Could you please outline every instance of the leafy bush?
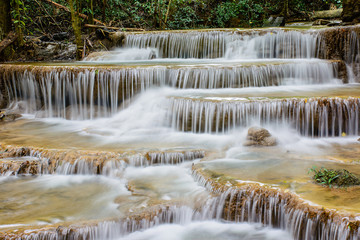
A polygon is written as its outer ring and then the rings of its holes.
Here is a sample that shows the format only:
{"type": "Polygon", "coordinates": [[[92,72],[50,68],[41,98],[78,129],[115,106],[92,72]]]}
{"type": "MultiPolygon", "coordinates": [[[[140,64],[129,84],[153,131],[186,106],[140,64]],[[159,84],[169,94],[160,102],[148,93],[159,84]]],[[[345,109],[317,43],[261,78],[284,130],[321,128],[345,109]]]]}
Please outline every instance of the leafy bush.
{"type": "Polygon", "coordinates": [[[172,20],[168,21],[168,27],[171,29],[186,29],[193,28],[197,27],[198,23],[198,19],[195,11],[193,7],[188,6],[184,6],[177,9],[171,17],[172,20]]]}
{"type": "Polygon", "coordinates": [[[327,169],[323,167],[318,170],[315,166],[309,170],[309,173],[313,173],[313,179],[319,184],[325,185],[330,187],[334,186],[343,187],[356,185],[360,185],[360,179],[355,176],[355,175],[344,169],[338,170],[331,169],[327,169]]]}

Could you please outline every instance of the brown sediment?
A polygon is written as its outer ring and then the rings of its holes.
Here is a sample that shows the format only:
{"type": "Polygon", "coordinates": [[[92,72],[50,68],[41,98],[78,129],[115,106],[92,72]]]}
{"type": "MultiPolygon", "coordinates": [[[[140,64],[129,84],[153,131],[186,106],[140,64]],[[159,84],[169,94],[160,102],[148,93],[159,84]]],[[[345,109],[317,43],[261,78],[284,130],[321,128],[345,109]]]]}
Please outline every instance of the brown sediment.
{"type": "Polygon", "coordinates": [[[255,183],[240,183],[233,179],[225,176],[214,176],[193,164],[193,175],[196,180],[210,191],[220,195],[220,201],[217,203],[223,206],[221,217],[226,220],[240,222],[258,222],[273,227],[277,227],[289,231],[296,240],[309,239],[357,239],[360,229],[360,220],[356,219],[353,215],[341,213],[334,210],[326,209],[322,207],[310,205],[296,195],[290,192],[255,183]]]}
{"type": "Polygon", "coordinates": [[[354,60],[360,49],[357,49],[360,47],[356,44],[352,45],[352,41],[359,39],[360,33],[360,28],[359,24],[354,26],[334,27],[322,30],[320,30],[321,35],[324,42],[324,59],[332,59],[343,60],[349,63],[354,60]]]}
{"type": "Polygon", "coordinates": [[[345,61],[341,60],[332,60],[333,64],[334,62],[335,64],[336,71],[338,75],[337,77],[340,79],[342,79],[343,83],[347,83],[349,82],[349,78],[347,68],[345,61]]]}
{"type": "Polygon", "coordinates": [[[344,60],[352,69],[354,71],[357,82],[359,82],[360,76],[360,64],[359,60],[360,52],[360,25],[354,25],[356,26],[337,27],[326,29],[321,31],[321,35],[324,43],[323,56],[323,58],[328,59],[333,59],[344,60]]]}

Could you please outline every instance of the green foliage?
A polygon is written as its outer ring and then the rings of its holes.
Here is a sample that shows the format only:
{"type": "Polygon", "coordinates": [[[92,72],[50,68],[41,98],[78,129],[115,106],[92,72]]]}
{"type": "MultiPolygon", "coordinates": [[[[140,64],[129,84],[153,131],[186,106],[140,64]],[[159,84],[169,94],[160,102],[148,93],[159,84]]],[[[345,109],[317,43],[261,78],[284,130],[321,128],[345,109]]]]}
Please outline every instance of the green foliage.
{"type": "MultiPolygon", "coordinates": [[[[262,16],[264,12],[264,8],[259,4],[254,1],[248,0],[240,0],[238,1],[231,1],[223,2],[216,7],[213,13],[214,21],[216,27],[230,27],[233,25],[231,20],[237,19],[241,20],[237,22],[237,23],[247,27],[250,26],[258,26],[262,24],[262,16]]],[[[236,20],[234,24],[236,25],[236,20]]]]}
{"type": "Polygon", "coordinates": [[[330,187],[335,186],[342,187],[356,185],[360,185],[360,181],[358,178],[348,171],[344,169],[341,170],[327,169],[323,167],[318,170],[315,166],[309,170],[309,173],[313,173],[313,179],[319,184],[325,185],[330,187]]]}
{"type": "Polygon", "coordinates": [[[289,3],[293,9],[295,9],[299,11],[305,11],[307,12],[325,10],[329,10],[330,4],[334,4],[337,8],[342,7],[342,0],[311,0],[313,1],[307,0],[291,0],[293,1],[289,1],[289,3]]]}
{"type": "Polygon", "coordinates": [[[239,14],[240,10],[240,9],[237,3],[233,2],[225,2],[220,4],[219,4],[214,11],[214,17],[216,25],[220,27],[226,27],[226,22],[227,24],[230,20],[230,19],[235,17],[239,14]]]}
{"type": "MultiPolygon", "coordinates": [[[[122,28],[131,27],[150,29],[174,29],[236,27],[257,27],[262,26],[264,21],[272,15],[276,16],[280,14],[283,7],[283,1],[271,0],[172,0],[169,7],[170,0],[93,0],[93,10],[91,10],[90,4],[90,0],[74,0],[77,11],[89,16],[93,13],[95,18],[104,22],[108,25],[122,28]]],[[[17,18],[17,13],[12,10],[12,17],[23,29],[25,33],[44,34],[55,31],[68,31],[71,29],[70,14],[49,4],[44,1],[36,0],[11,0],[14,2],[19,2],[20,8],[20,19],[17,18]]],[[[289,0],[289,12],[294,15],[301,15],[305,16],[312,11],[329,9],[331,3],[339,7],[341,6],[341,0],[289,0]]],[[[69,7],[67,0],[54,0],[55,2],[67,7],[69,7]]],[[[84,23],[88,20],[81,19],[84,23]]]]}
{"type": "Polygon", "coordinates": [[[13,0],[12,5],[12,9],[11,14],[13,19],[14,19],[13,23],[21,29],[24,30],[26,25],[25,22],[28,21],[32,21],[31,18],[27,17],[26,11],[27,13],[28,9],[24,2],[21,0],[13,0]]]}
{"type": "Polygon", "coordinates": [[[183,29],[196,28],[199,24],[199,20],[197,17],[196,13],[192,7],[188,6],[184,6],[177,11],[172,15],[172,20],[168,21],[167,25],[169,29],[183,29]]]}

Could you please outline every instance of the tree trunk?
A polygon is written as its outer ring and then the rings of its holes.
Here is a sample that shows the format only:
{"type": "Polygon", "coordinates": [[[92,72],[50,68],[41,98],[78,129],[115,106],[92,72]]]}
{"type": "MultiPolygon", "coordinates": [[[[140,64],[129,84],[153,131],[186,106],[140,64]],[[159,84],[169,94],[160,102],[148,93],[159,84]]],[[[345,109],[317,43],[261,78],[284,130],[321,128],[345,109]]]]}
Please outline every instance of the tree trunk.
{"type": "MultiPolygon", "coordinates": [[[[11,10],[10,0],[0,0],[0,42],[6,38],[11,31],[12,29],[12,22],[10,14],[11,10]]],[[[4,61],[11,59],[11,56],[14,52],[11,46],[7,46],[5,50],[0,52],[0,61],[4,61]]]]}
{"type": "Polygon", "coordinates": [[[11,30],[11,25],[10,6],[10,0],[0,0],[0,41],[4,39],[11,30]]]}
{"type": "Polygon", "coordinates": [[[164,22],[165,22],[166,25],[167,21],[169,13],[172,0],[169,0],[168,6],[165,18],[164,22]]]}
{"type": "Polygon", "coordinates": [[[281,13],[282,17],[284,17],[285,21],[286,21],[289,15],[289,1],[287,0],[283,0],[283,7],[281,13]]]}
{"type": "Polygon", "coordinates": [[[343,0],[343,8],[342,17],[342,21],[346,22],[350,22],[354,21],[358,23],[360,22],[360,0],[343,0]]]}
{"type": "Polygon", "coordinates": [[[102,21],[105,22],[106,18],[106,12],[107,0],[103,0],[103,4],[102,15],[102,21]]]}
{"type": "Polygon", "coordinates": [[[79,19],[77,15],[76,16],[74,7],[73,3],[73,0],[68,0],[69,6],[70,4],[71,18],[72,26],[74,31],[76,46],[77,46],[76,57],[77,60],[81,60],[82,56],[82,47],[81,32],[81,28],[79,23],[79,19]]]}
{"type": "Polygon", "coordinates": [[[93,7],[93,0],[89,0],[90,2],[90,12],[91,10],[89,17],[89,24],[94,24],[94,14],[93,10],[94,12],[93,7]]]}
{"type": "Polygon", "coordinates": [[[15,23],[15,30],[18,37],[18,42],[17,42],[19,46],[22,46],[24,43],[23,36],[23,32],[21,20],[20,5],[20,1],[22,0],[14,0],[15,12],[15,18],[16,22],[15,23]]]}
{"type": "MultiPolygon", "coordinates": [[[[71,11],[66,7],[55,2],[51,0],[42,0],[44,1],[51,4],[56,7],[56,8],[61,9],[67,12],[71,13],[71,11]]],[[[87,15],[77,12],[75,12],[76,15],[84,19],[88,19],[89,17],[87,15]]],[[[94,23],[101,24],[101,25],[105,25],[105,24],[97,19],[93,18],[94,23]]]]}

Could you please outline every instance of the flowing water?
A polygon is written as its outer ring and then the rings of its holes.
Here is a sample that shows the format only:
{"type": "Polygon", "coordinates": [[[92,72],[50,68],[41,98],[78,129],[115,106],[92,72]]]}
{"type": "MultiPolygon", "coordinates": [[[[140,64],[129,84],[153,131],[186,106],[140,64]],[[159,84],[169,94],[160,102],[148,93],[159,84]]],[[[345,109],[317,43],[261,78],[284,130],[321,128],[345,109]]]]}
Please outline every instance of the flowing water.
{"type": "Polygon", "coordinates": [[[360,86],[358,74],[359,39],[355,29],[348,28],[341,60],[329,59],[327,30],[307,30],[281,29],[127,33],[122,47],[110,52],[92,53],[84,61],[74,63],[0,64],[1,95],[7,99],[7,113],[21,113],[22,117],[15,121],[0,124],[1,144],[0,166],[2,175],[0,179],[0,231],[14,237],[21,232],[24,239],[309,239],[358,239],[360,229],[348,227],[347,219],[360,222],[360,188],[330,189],[315,184],[308,172],[313,166],[348,170],[359,175],[360,133],[360,86]],[[266,127],[277,140],[278,146],[268,148],[244,147],[247,131],[250,126],[266,127]],[[315,217],[305,210],[315,206],[318,212],[321,207],[334,210],[348,217],[338,221],[332,218],[315,217]],[[260,186],[261,190],[241,190],[243,186],[260,186]],[[287,203],[292,200],[311,204],[305,207],[299,203],[287,203]],[[281,196],[289,192],[293,194],[289,199],[281,196]],[[208,184],[222,183],[220,189],[208,184]],[[276,193],[261,193],[270,189],[276,193]]]}

